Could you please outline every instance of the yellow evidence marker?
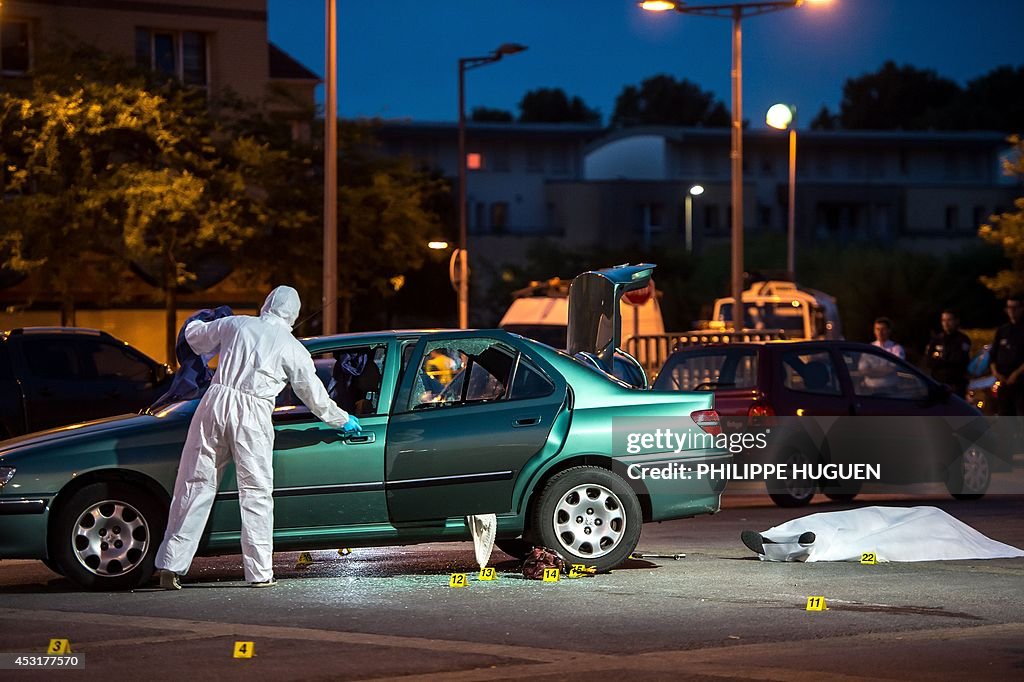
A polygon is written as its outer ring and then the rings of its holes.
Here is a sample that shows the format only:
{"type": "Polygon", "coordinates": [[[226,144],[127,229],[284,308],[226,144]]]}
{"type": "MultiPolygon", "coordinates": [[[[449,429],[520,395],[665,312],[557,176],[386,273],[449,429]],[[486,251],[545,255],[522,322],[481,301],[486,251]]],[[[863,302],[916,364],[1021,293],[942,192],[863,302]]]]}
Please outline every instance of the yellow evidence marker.
{"type": "Polygon", "coordinates": [[[454,573],[450,575],[449,586],[451,588],[462,588],[468,586],[468,577],[466,573],[454,573]]]}
{"type": "Polygon", "coordinates": [[[233,658],[240,659],[248,659],[253,657],[254,653],[254,643],[250,641],[236,641],[234,645],[233,658]]]}
{"type": "Polygon", "coordinates": [[[822,611],[827,610],[826,601],[823,596],[813,596],[807,598],[806,611],[822,611]]]}
{"type": "Polygon", "coordinates": [[[348,555],[352,553],[352,550],[349,548],[342,548],[337,550],[337,551],[340,556],[344,556],[348,555]]]}
{"type": "Polygon", "coordinates": [[[596,566],[587,567],[585,564],[572,564],[571,569],[568,575],[571,578],[578,578],[596,575],[596,566]]]}
{"type": "Polygon", "coordinates": [[[296,564],[295,568],[304,568],[309,566],[313,564],[314,562],[309,552],[302,552],[299,557],[296,564]]]}
{"type": "Polygon", "coordinates": [[[867,553],[862,553],[860,561],[861,564],[870,565],[877,565],[877,558],[876,553],[872,552],[867,553]]]}
{"type": "Polygon", "coordinates": [[[560,570],[557,568],[545,568],[543,572],[543,582],[558,582],[560,577],[560,570]]]}
{"type": "Polygon", "coordinates": [[[69,639],[51,639],[46,653],[52,655],[64,655],[72,653],[70,647],[69,639]]]}
{"type": "Polygon", "coordinates": [[[496,580],[496,571],[494,567],[484,567],[480,569],[479,576],[479,580],[484,581],[492,581],[496,580]]]}

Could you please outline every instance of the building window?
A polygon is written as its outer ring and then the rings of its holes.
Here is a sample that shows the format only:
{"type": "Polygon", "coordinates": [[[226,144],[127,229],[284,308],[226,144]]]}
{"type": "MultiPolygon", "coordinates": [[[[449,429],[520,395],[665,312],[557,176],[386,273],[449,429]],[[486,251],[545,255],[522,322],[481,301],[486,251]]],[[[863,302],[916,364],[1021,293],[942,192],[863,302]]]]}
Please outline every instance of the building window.
{"type": "Polygon", "coordinates": [[[492,163],[492,170],[498,172],[507,172],[510,170],[509,149],[507,145],[503,144],[499,144],[494,147],[491,157],[492,163]]]}
{"type": "Polygon", "coordinates": [[[554,147],[551,151],[551,168],[553,174],[564,175],[569,173],[569,155],[567,151],[564,147],[554,147]]]}
{"type": "Polygon", "coordinates": [[[541,147],[527,147],[527,172],[538,172],[542,173],[544,170],[544,149],[541,147]]]}
{"type": "Polygon", "coordinates": [[[471,152],[466,154],[466,168],[469,170],[481,170],[483,167],[483,155],[478,152],[471,152]]]}
{"type": "Polygon", "coordinates": [[[30,30],[29,23],[25,21],[3,20],[0,24],[0,72],[10,75],[24,74],[30,69],[30,30]]]}
{"type": "Polygon", "coordinates": [[[945,227],[947,231],[954,231],[958,229],[959,225],[959,213],[958,206],[954,205],[947,205],[945,213],[945,227]]]}
{"type": "Polygon", "coordinates": [[[507,202],[493,202],[490,207],[490,216],[491,232],[499,234],[504,233],[508,226],[508,209],[509,207],[507,202]]]}
{"type": "Polygon", "coordinates": [[[976,228],[988,221],[989,215],[986,211],[984,206],[980,205],[976,205],[973,210],[973,227],[976,228]]]}
{"type": "Polygon", "coordinates": [[[206,86],[208,82],[207,39],[205,34],[192,31],[168,31],[144,28],[136,28],[136,63],[141,67],[150,69],[177,78],[187,85],[206,86]]]}

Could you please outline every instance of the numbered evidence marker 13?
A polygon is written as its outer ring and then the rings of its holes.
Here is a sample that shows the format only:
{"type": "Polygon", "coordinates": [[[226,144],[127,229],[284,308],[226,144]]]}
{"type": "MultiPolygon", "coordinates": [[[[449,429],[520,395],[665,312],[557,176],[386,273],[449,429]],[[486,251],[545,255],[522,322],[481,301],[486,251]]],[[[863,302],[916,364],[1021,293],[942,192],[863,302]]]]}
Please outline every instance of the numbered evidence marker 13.
{"type": "Polygon", "coordinates": [[[543,572],[543,582],[559,582],[560,572],[558,568],[545,568],[543,572]]]}
{"type": "Polygon", "coordinates": [[[806,611],[822,611],[827,610],[826,602],[824,596],[813,596],[807,598],[806,611]]]}
{"type": "Polygon", "coordinates": [[[877,557],[875,552],[871,552],[869,553],[862,553],[860,561],[861,564],[869,565],[873,565],[877,564],[877,557]]]}
{"type": "Polygon", "coordinates": [[[240,659],[245,659],[252,658],[254,654],[254,644],[250,641],[236,641],[234,647],[233,654],[233,658],[240,659]]]}
{"type": "Polygon", "coordinates": [[[484,581],[492,581],[496,580],[496,572],[494,567],[484,567],[480,569],[479,580],[484,581]]]}
{"type": "Polygon", "coordinates": [[[451,588],[460,588],[468,586],[468,578],[466,573],[454,573],[450,575],[449,586],[451,588]]]}
{"type": "Polygon", "coordinates": [[[65,655],[71,653],[70,645],[68,639],[51,639],[46,652],[51,655],[65,655]]]}

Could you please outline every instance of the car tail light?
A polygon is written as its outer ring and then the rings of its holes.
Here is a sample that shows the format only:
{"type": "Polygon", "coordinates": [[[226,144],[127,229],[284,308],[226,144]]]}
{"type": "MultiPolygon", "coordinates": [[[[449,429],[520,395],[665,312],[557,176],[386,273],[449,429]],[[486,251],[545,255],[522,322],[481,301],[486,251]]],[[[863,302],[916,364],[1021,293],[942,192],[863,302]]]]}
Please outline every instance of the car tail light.
{"type": "Polygon", "coordinates": [[[996,381],[992,386],[990,390],[993,397],[997,397],[1000,386],[1000,382],[996,381]]]}
{"type": "Polygon", "coordinates": [[[716,410],[701,410],[692,412],[690,416],[698,427],[699,427],[705,432],[711,435],[716,436],[722,433],[720,418],[716,410]]]}
{"type": "Polygon", "coordinates": [[[748,417],[753,418],[759,418],[775,416],[775,411],[771,406],[763,403],[755,403],[748,409],[748,417]]]}

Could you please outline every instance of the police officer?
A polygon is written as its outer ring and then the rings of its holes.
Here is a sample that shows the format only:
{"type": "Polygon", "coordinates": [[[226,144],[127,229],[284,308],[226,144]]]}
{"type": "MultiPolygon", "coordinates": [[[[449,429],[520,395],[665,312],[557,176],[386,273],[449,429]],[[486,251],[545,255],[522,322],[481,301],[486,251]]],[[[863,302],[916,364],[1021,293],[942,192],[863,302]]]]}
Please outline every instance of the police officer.
{"type": "Polygon", "coordinates": [[[952,311],[947,309],[942,312],[941,317],[942,332],[932,337],[926,349],[926,362],[932,376],[935,380],[947,385],[959,396],[965,397],[968,380],[967,368],[970,360],[971,340],[959,330],[959,317],[952,311]]]}
{"type": "Polygon", "coordinates": [[[992,353],[993,357],[992,374],[1000,383],[997,395],[998,411],[999,416],[1024,416],[1024,294],[1016,294],[1008,297],[1005,308],[1010,322],[999,327],[994,338],[992,353]]]}

